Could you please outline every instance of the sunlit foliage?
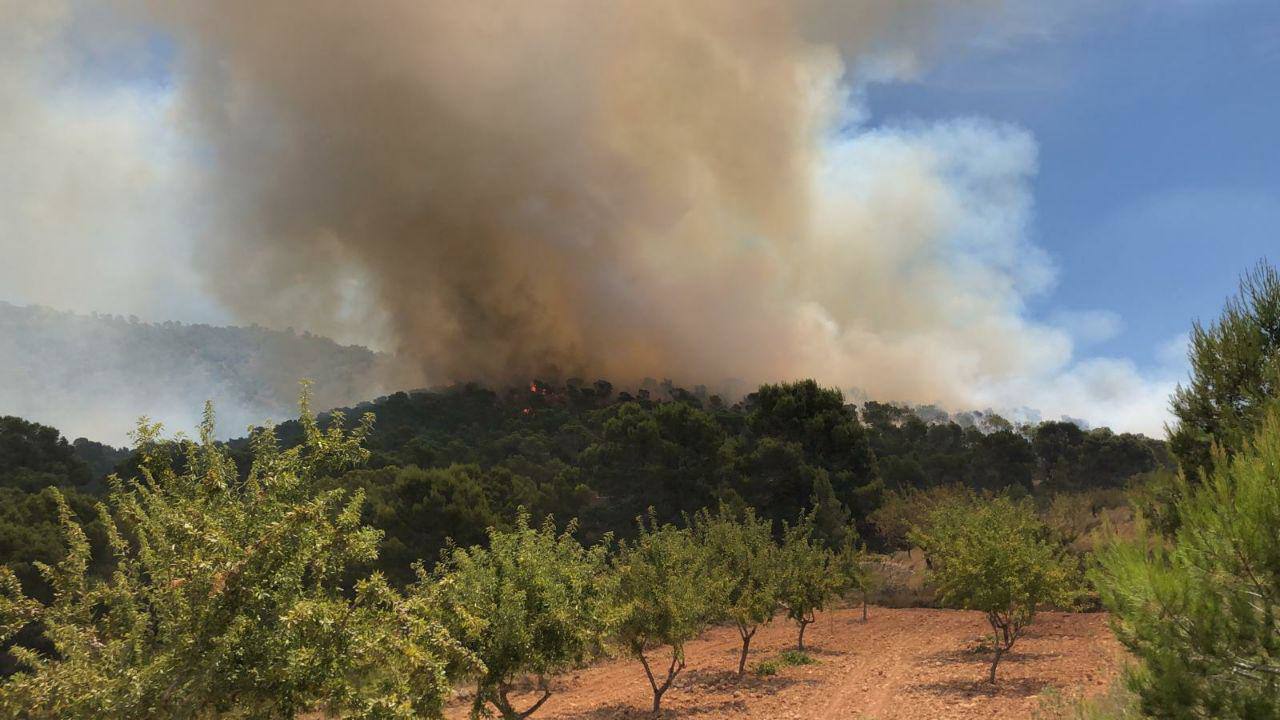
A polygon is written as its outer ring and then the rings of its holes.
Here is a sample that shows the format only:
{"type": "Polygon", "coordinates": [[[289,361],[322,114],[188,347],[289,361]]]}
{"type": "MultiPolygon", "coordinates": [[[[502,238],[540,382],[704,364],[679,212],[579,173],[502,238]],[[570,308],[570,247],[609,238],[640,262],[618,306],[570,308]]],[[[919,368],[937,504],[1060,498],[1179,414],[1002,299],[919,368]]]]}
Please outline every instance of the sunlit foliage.
{"type": "Polygon", "coordinates": [[[1131,542],[1117,543],[1101,552],[1094,578],[1109,609],[1115,614],[1117,634],[1142,662],[1129,679],[1146,713],[1162,718],[1280,718],[1280,409],[1272,409],[1254,438],[1229,459],[1221,449],[1213,459],[1213,473],[1198,487],[1182,479],[1177,508],[1181,522],[1171,539],[1149,529],[1131,542]]]}
{"type": "Polygon", "coordinates": [[[572,536],[572,526],[559,533],[550,518],[539,528],[530,527],[528,514],[520,513],[512,530],[489,529],[487,546],[453,547],[430,576],[424,576],[414,591],[436,605],[446,627],[483,666],[477,674],[472,717],[485,716],[490,705],[505,720],[519,720],[535,713],[551,695],[550,676],[587,660],[600,646],[609,617],[606,544],[585,548],[572,536]],[[528,708],[516,709],[510,696],[517,680],[526,675],[536,676],[540,695],[528,708]]]}
{"type": "Polygon", "coordinates": [[[157,425],[140,424],[135,440],[141,452],[139,477],[115,485],[98,510],[117,567],[105,580],[89,575],[90,548],[81,524],[65,502],[58,502],[67,552],[57,564],[40,568],[53,591],[49,604],[26,599],[9,570],[0,571],[0,627],[8,637],[30,621],[39,622],[54,651],[51,655],[15,647],[23,669],[0,685],[0,714],[24,718],[198,718],[211,717],[293,718],[310,709],[350,717],[410,718],[436,713],[449,689],[444,668],[466,657],[420,599],[402,596],[376,574],[358,579],[347,593],[338,581],[347,566],[374,560],[379,533],[359,523],[361,498],[339,490],[315,491],[316,478],[363,461],[371,416],[347,432],[340,416],[322,430],[303,402],[303,443],[282,452],[269,430],[253,435],[253,466],[244,477],[213,439],[213,413],[208,407],[197,441],[162,442],[157,425]],[[164,449],[180,451],[180,467],[164,449]]]}
{"type": "Polygon", "coordinates": [[[988,679],[994,684],[1000,658],[1010,650],[1043,604],[1071,607],[1079,587],[1073,562],[1064,556],[1061,548],[1027,502],[998,497],[991,499],[970,499],[938,505],[913,537],[929,557],[940,603],[947,606],[984,612],[992,629],[994,654],[988,679]]]}

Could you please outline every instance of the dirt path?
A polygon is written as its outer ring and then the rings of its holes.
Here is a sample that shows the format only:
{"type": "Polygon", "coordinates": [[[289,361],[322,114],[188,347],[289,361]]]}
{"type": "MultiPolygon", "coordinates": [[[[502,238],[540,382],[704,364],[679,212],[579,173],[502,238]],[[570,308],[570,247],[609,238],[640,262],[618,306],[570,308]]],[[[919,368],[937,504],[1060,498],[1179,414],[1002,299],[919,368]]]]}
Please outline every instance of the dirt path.
{"type": "MultiPolygon", "coordinates": [[[[776,676],[735,678],[738,635],[730,628],[715,628],[687,647],[688,668],[664,699],[664,718],[748,718],[769,719],[932,720],[970,718],[1030,718],[1045,688],[1092,694],[1104,690],[1117,671],[1121,650],[1100,614],[1043,613],[1000,665],[998,685],[994,688],[984,682],[990,655],[976,650],[986,623],[980,613],[941,610],[871,608],[869,623],[861,623],[861,610],[843,610],[824,613],[805,635],[810,654],[820,661],[814,665],[782,668],[776,676]]],[[[606,720],[649,717],[650,692],[639,663],[626,659],[609,661],[553,681],[554,694],[534,717],[539,720],[606,720]]],[[[780,620],[760,631],[752,645],[752,663],[794,647],[795,627],[780,620]]],[[[465,718],[467,705],[461,700],[451,707],[450,718],[465,718]]]]}

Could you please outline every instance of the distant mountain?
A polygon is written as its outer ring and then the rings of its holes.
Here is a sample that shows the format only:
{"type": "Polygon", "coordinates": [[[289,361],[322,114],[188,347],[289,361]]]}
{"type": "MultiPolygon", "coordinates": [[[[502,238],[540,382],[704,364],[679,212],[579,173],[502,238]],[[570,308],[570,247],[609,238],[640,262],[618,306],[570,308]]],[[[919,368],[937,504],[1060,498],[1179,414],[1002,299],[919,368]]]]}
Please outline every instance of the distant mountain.
{"type": "Polygon", "coordinates": [[[390,378],[391,357],[359,346],[343,346],[320,336],[254,327],[219,327],[172,322],[148,323],[113,315],[82,315],[43,308],[0,303],[0,415],[17,415],[57,427],[72,437],[82,435],[121,444],[141,414],[163,422],[170,431],[190,431],[196,424],[205,399],[216,402],[221,436],[240,436],[248,424],[295,417],[300,378],[314,380],[314,403],[317,409],[353,404],[385,393],[394,383],[390,378]]]}

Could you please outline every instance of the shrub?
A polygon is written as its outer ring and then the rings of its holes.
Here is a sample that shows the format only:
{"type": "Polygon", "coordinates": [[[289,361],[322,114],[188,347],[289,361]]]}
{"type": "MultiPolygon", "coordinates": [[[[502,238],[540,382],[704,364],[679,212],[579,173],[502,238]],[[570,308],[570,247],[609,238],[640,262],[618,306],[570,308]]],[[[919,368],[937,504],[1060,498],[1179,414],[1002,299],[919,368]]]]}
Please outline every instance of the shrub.
{"type": "Polygon", "coordinates": [[[755,675],[762,677],[768,677],[776,675],[779,671],[780,667],[780,662],[776,659],[768,659],[757,662],[753,667],[752,670],[755,675]]]}
{"type": "Polygon", "coordinates": [[[752,672],[758,676],[765,677],[776,675],[783,667],[813,665],[819,662],[807,653],[794,650],[788,650],[780,653],[775,657],[759,661],[752,666],[752,672]]]}
{"type": "Polygon", "coordinates": [[[782,664],[790,666],[802,666],[816,664],[818,661],[810,655],[804,652],[796,650],[786,650],[779,654],[778,659],[782,664]]]}
{"type": "Polygon", "coordinates": [[[444,667],[466,657],[418,599],[400,596],[377,575],[360,579],[346,594],[338,581],[346,567],[373,559],[379,533],[359,524],[360,497],[312,489],[319,475],[363,460],[361,442],[373,422],[369,416],[352,432],[344,432],[342,416],[335,416],[328,430],[319,429],[303,400],[304,443],[280,452],[271,433],[262,430],[253,435],[253,462],[246,478],[240,479],[231,460],[213,441],[213,411],[207,407],[198,442],[160,444],[157,426],[140,424],[136,437],[141,450],[140,479],[116,483],[99,512],[118,567],[108,581],[88,577],[89,549],[83,531],[65,503],[59,502],[68,552],[56,566],[42,568],[54,595],[47,606],[22,597],[13,574],[0,570],[0,629],[7,637],[28,621],[39,621],[57,654],[46,656],[18,647],[13,651],[25,669],[0,685],[0,713],[20,718],[180,718],[229,717],[290,718],[315,708],[334,716],[405,718],[435,715],[450,690],[444,667]],[[182,470],[173,468],[165,448],[182,450],[182,470]]]}

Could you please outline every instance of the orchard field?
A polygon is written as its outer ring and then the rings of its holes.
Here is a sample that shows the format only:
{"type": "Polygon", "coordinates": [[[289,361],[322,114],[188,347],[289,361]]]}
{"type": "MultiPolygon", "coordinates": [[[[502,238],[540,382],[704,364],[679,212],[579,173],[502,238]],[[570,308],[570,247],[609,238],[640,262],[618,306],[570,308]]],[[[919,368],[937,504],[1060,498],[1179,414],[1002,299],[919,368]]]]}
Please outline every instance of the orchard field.
{"type": "MultiPolygon", "coordinates": [[[[788,665],[780,661],[775,675],[761,675],[758,669],[740,680],[733,671],[739,643],[732,628],[716,627],[687,646],[690,668],[664,701],[664,718],[790,720],[853,718],[861,720],[935,720],[983,718],[1051,720],[1058,699],[1109,694],[1125,653],[1107,626],[1105,613],[1044,613],[1001,666],[1001,681],[994,686],[984,681],[988,657],[982,646],[987,623],[981,613],[929,608],[894,609],[871,606],[864,624],[861,608],[842,608],[820,614],[810,631],[809,665],[788,665]]],[[[649,717],[647,685],[632,661],[619,658],[556,678],[557,691],[537,715],[554,720],[608,720],[649,717]]],[[[757,657],[773,659],[794,648],[794,632],[785,624],[777,621],[760,632],[757,657]]],[[[465,719],[470,705],[462,698],[450,705],[449,718],[465,719]]]]}

